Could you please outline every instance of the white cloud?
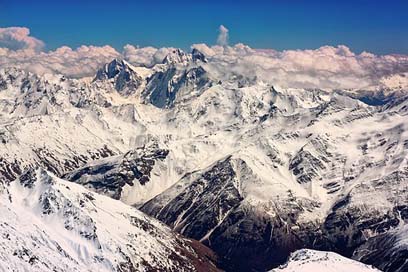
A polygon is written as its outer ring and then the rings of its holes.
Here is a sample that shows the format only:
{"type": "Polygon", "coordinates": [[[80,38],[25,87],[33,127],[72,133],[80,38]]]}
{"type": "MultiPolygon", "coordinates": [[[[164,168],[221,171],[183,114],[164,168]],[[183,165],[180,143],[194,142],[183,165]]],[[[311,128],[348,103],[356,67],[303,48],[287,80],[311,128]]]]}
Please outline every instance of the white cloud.
{"type": "Polygon", "coordinates": [[[217,40],[217,44],[221,46],[227,46],[228,44],[228,39],[229,31],[225,26],[221,25],[220,24],[219,30],[219,34],[217,40]]]}
{"type": "Polygon", "coordinates": [[[266,82],[284,87],[337,89],[350,88],[366,88],[380,85],[382,78],[408,72],[408,56],[402,55],[392,55],[378,56],[365,52],[358,54],[353,53],[348,47],[341,45],[336,47],[326,46],[313,50],[295,50],[277,51],[270,49],[254,49],[242,44],[238,44],[232,47],[208,46],[200,44],[192,46],[207,55],[210,60],[210,66],[220,74],[228,78],[232,74],[239,74],[251,78],[256,78],[266,82]]]}
{"type": "Polygon", "coordinates": [[[36,38],[29,36],[30,32],[29,28],[21,27],[11,27],[7,28],[0,28],[0,48],[7,48],[13,50],[30,50],[39,51],[43,49],[44,43],[40,40],[36,38]]]}
{"type": "Polygon", "coordinates": [[[114,48],[107,46],[100,47],[94,46],[82,46],[74,50],[67,46],[63,46],[53,51],[45,52],[35,52],[32,50],[11,50],[7,49],[6,55],[1,53],[6,49],[0,49],[0,66],[7,67],[18,67],[38,74],[51,73],[58,73],[66,75],[70,77],[76,77],[93,76],[98,68],[107,62],[110,62],[113,58],[121,56],[114,48]]]}
{"type": "Polygon", "coordinates": [[[169,53],[176,48],[171,47],[163,48],[146,47],[140,48],[129,44],[124,46],[123,53],[123,58],[133,65],[138,66],[151,67],[157,64],[162,63],[164,59],[169,53]]]}
{"type": "MultiPolygon", "coordinates": [[[[255,49],[243,44],[237,44],[233,46],[227,46],[228,30],[220,27],[221,39],[221,45],[209,46],[205,44],[198,44],[191,46],[206,55],[209,60],[208,68],[223,80],[227,80],[233,76],[238,74],[248,78],[260,80],[284,87],[337,89],[352,88],[366,88],[383,84],[392,81],[394,85],[404,81],[405,77],[399,75],[408,75],[408,55],[387,55],[379,56],[365,52],[358,54],[353,53],[348,47],[341,45],[336,47],[325,46],[312,50],[292,50],[278,51],[271,49],[255,49]]],[[[25,28],[0,28],[0,67],[14,66],[40,74],[49,73],[60,73],[72,77],[93,76],[99,67],[115,58],[123,58],[134,65],[150,67],[163,61],[164,57],[174,48],[158,48],[149,47],[139,48],[132,45],[126,45],[121,53],[110,46],[82,46],[76,49],[64,46],[52,51],[38,51],[43,47],[43,43],[37,39],[29,36],[29,30],[25,28]]]]}
{"type": "Polygon", "coordinates": [[[153,65],[153,60],[154,56],[157,51],[157,49],[153,47],[149,47],[139,48],[128,44],[124,46],[123,51],[123,56],[126,60],[134,65],[138,65],[148,67],[153,65]]]}

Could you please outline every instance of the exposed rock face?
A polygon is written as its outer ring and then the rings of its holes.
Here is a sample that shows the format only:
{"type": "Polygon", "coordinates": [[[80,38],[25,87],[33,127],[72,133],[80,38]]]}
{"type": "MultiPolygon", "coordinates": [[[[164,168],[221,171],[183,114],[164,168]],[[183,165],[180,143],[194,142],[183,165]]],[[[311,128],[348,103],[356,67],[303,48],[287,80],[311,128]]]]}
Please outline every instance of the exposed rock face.
{"type": "MultiPolygon", "coordinates": [[[[353,255],[353,259],[359,260],[359,261],[372,264],[383,271],[393,271],[398,272],[407,271],[408,267],[408,229],[406,225],[392,231],[381,234],[370,239],[356,250],[353,255]]],[[[406,216],[407,209],[406,206],[403,212],[406,216]]]]}
{"type": "Polygon", "coordinates": [[[68,173],[63,176],[67,180],[81,184],[95,191],[109,196],[115,199],[120,199],[122,194],[123,187],[126,185],[134,186],[136,182],[143,186],[150,181],[153,168],[158,161],[164,161],[169,153],[168,150],[158,149],[154,149],[146,150],[140,149],[138,150],[130,151],[123,155],[118,156],[95,162],[68,173]]]}
{"type": "MultiPolygon", "coordinates": [[[[161,203],[156,204],[156,200],[148,201],[142,208],[143,211],[153,214],[162,221],[168,224],[185,235],[198,240],[203,239],[212,230],[217,227],[221,219],[227,216],[230,211],[242,201],[242,197],[235,186],[236,182],[236,176],[231,164],[230,157],[213,166],[207,171],[203,173],[196,179],[190,183],[191,176],[197,176],[196,172],[183,178],[180,186],[187,186],[178,195],[163,206],[160,205],[161,203]]],[[[175,191],[180,188],[174,188],[175,191]]],[[[162,200],[158,199],[159,203],[162,200]]]]}

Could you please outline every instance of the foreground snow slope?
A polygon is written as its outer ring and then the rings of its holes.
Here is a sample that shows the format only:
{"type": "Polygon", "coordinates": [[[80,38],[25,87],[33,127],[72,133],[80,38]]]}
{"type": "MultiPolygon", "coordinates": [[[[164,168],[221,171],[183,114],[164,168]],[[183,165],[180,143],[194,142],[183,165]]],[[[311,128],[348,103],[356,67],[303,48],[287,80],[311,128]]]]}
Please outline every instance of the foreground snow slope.
{"type": "Polygon", "coordinates": [[[329,272],[379,272],[380,270],[374,268],[344,257],[338,254],[331,252],[327,252],[305,249],[292,253],[287,263],[276,269],[271,270],[271,272],[316,272],[320,271],[329,272]]]}
{"type": "Polygon", "coordinates": [[[198,243],[182,238],[160,223],[133,208],[113,199],[90,192],[79,185],[62,180],[43,170],[28,171],[8,187],[1,183],[0,206],[0,271],[144,271],[217,271],[211,260],[212,252],[198,243]]]}

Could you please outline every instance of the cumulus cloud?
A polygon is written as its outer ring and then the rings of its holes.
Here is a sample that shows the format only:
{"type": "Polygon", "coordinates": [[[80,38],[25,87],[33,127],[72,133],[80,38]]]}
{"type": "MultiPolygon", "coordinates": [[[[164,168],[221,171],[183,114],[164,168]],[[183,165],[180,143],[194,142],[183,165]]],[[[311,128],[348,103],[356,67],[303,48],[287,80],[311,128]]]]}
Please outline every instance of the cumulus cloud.
{"type": "Polygon", "coordinates": [[[254,49],[242,44],[238,44],[232,47],[208,46],[202,44],[192,45],[210,58],[209,65],[221,76],[228,77],[232,75],[241,75],[253,79],[253,78],[284,87],[337,89],[352,88],[367,88],[380,85],[384,78],[408,72],[408,55],[389,55],[379,56],[365,52],[358,54],[353,53],[348,47],[341,45],[336,47],[326,46],[312,50],[292,50],[278,51],[271,49],[254,49]]]}
{"type": "Polygon", "coordinates": [[[229,31],[225,26],[221,25],[219,27],[219,34],[217,38],[217,44],[221,46],[226,46],[228,45],[229,31]]]}
{"type": "Polygon", "coordinates": [[[154,63],[153,62],[154,56],[157,51],[157,49],[153,47],[149,47],[139,48],[128,44],[124,46],[123,51],[123,56],[126,60],[134,65],[139,66],[151,67],[154,63]]]}
{"type": "Polygon", "coordinates": [[[66,45],[53,51],[45,52],[35,52],[31,50],[14,50],[6,49],[0,50],[0,66],[5,67],[18,67],[38,74],[53,73],[57,73],[66,75],[70,77],[76,77],[93,76],[96,70],[107,62],[120,55],[115,49],[109,46],[98,47],[96,46],[82,46],[74,50],[66,45]]]}
{"type": "Polygon", "coordinates": [[[157,64],[162,63],[165,57],[176,48],[171,47],[161,48],[158,49],[153,47],[147,47],[139,48],[129,44],[124,46],[123,53],[123,58],[132,64],[136,66],[151,67],[157,64]]]}
{"type": "Polygon", "coordinates": [[[65,46],[47,52],[43,51],[44,47],[44,43],[39,39],[30,36],[30,29],[23,27],[10,27],[8,28],[0,28],[0,67],[16,67],[40,74],[51,73],[57,73],[76,78],[94,76],[97,70],[105,64],[115,58],[122,58],[127,60],[134,65],[150,67],[158,63],[162,62],[164,58],[173,48],[163,48],[159,49],[151,47],[140,48],[130,45],[126,45],[121,53],[117,51],[112,47],[108,45],[104,46],[88,46],[84,45],[75,49],[65,46]]]}
{"type": "Polygon", "coordinates": [[[30,29],[23,27],[11,27],[7,28],[0,28],[0,48],[7,48],[11,50],[30,50],[39,51],[43,49],[44,43],[40,40],[36,38],[30,36],[30,29]]]}
{"type": "MultiPolygon", "coordinates": [[[[238,76],[245,79],[258,80],[283,87],[305,88],[343,89],[369,88],[375,86],[392,86],[407,83],[408,67],[408,55],[376,55],[365,52],[356,55],[346,46],[325,46],[311,50],[292,50],[278,51],[271,49],[255,49],[243,44],[227,46],[228,30],[221,25],[220,30],[219,45],[210,46],[203,44],[198,44],[191,46],[206,55],[209,62],[203,65],[217,77],[224,81],[238,76]]],[[[19,67],[39,74],[50,73],[59,73],[71,77],[94,76],[98,68],[115,58],[122,58],[137,66],[151,67],[162,62],[164,57],[175,48],[136,47],[132,45],[125,45],[121,53],[110,46],[82,46],[76,49],[64,46],[52,51],[45,52],[40,50],[44,45],[40,40],[29,36],[29,30],[25,28],[0,28],[0,67],[19,67]]]]}

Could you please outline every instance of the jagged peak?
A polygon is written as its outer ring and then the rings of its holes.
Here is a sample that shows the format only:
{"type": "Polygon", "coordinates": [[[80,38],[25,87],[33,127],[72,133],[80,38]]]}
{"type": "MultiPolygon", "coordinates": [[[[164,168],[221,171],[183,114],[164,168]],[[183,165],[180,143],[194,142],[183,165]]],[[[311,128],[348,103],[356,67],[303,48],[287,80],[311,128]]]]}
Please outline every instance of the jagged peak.
{"type": "Polygon", "coordinates": [[[98,71],[96,77],[97,79],[112,78],[120,71],[117,68],[121,66],[117,64],[121,63],[120,62],[119,60],[115,58],[111,62],[106,64],[99,70],[98,71]]]}
{"type": "Polygon", "coordinates": [[[202,52],[195,48],[194,47],[191,53],[192,57],[192,58],[194,62],[200,61],[206,63],[208,62],[207,58],[205,56],[202,52]]]}
{"type": "Polygon", "coordinates": [[[99,80],[115,78],[117,75],[123,71],[129,72],[130,71],[134,72],[134,70],[131,64],[126,61],[122,59],[116,58],[115,58],[110,62],[105,64],[102,68],[98,70],[96,75],[95,80],[99,80]]]}
{"type": "Polygon", "coordinates": [[[191,55],[184,52],[183,50],[179,49],[172,49],[170,53],[169,52],[163,60],[163,64],[185,64],[189,63],[192,59],[192,57],[191,55]]]}
{"type": "Polygon", "coordinates": [[[116,58],[111,61],[111,62],[104,65],[97,73],[93,81],[93,82],[114,79],[115,89],[120,92],[127,95],[132,93],[141,85],[142,77],[136,72],[136,68],[126,61],[122,59],[116,58]],[[122,92],[125,91],[125,93],[122,92]]]}

